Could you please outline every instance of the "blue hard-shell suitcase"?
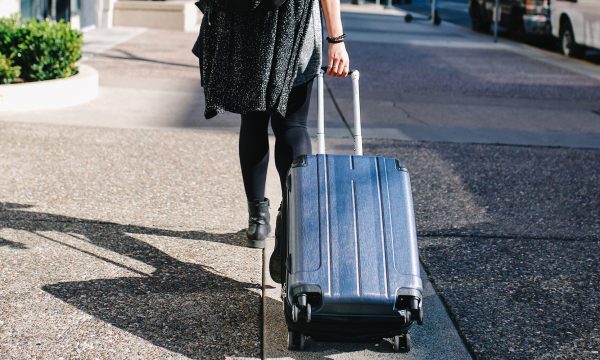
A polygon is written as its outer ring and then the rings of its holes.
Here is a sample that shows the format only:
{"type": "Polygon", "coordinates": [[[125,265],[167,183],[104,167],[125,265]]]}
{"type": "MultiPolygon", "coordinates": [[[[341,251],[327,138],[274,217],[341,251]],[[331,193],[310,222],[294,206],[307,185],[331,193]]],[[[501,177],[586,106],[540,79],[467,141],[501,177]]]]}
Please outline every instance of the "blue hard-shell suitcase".
{"type": "Polygon", "coordinates": [[[409,329],[413,322],[423,323],[422,290],[410,179],[406,168],[397,159],[362,155],[362,146],[358,84],[359,72],[355,69],[351,74],[353,85],[355,155],[325,155],[324,142],[323,93],[323,71],[318,75],[318,126],[319,154],[299,157],[294,162],[287,177],[287,193],[284,199],[284,214],[285,240],[281,249],[284,261],[282,266],[284,307],[288,331],[288,348],[303,349],[306,335],[318,340],[357,341],[393,338],[394,351],[408,351],[410,347],[409,329]]]}

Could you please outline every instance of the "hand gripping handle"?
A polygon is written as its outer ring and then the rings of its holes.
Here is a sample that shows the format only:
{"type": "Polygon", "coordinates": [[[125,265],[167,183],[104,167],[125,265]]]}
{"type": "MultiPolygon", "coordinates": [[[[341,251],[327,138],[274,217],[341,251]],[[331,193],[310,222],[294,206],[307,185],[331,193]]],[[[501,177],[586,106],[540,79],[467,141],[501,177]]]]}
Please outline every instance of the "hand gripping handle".
{"type": "MultiPolygon", "coordinates": [[[[348,72],[352,80],[353,90],[353,106],[354,128],[353,134],[354,142],[354,149],[355,155],[363,155],[360,112],[359,91],[359,71],[355,69],[348,72]]],[[[325,154],[324,116],[324,104],[323,81],[324,71],[326,71],[328,67],[322,67],[318,75],[318,127],[317,131],[318,143],[318,154],[325,154]]]]}

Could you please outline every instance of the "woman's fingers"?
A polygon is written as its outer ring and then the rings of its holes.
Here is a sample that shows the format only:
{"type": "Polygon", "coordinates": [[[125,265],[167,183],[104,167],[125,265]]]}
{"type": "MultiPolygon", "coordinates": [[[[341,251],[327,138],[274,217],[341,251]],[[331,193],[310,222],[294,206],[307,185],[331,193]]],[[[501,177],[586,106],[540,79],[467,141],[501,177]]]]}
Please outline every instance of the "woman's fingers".
{"type": "Polygon", "coordinates": [[[340,60],[338,59],[334,59],[334,62],[332,70],[332,75],[337,77],[338,75],[340,64],[340,60]]]}
{"type": "Polygon", "coordinates": [[[349,72],[349,60],[348,55],[343,44],[330,44],[329,55],[329,61],[328,68],[326,74],[330,76],[341,77],[346,77],[349,72]]]}
{"type": "Polygon", "coordinates": [[[335,64],[332,71],[333,75],[333,76],[340,77],[345,77],[348,75],[349,71],[349,64],[348,60],[344,61],[344,59],[339,59],[335,64]]]}
{"type": "Polygon", "coordinates": [[[334,58],[332,64],[330,64],[327,71],[327,75],[338,77],[343,76],[346,66],[343,60],[334,58]]]}
{"type": "Polygon", "coordinates": [[[330,59],[330,63],[328,67],[327,74],[327,75],[332,76],[337,76],[339,65],[339,59],[333,56],[331,61],[330,59]]]}
{"type": "Polygon", "coordinates": [[[339,77],[347,75],[348,71],[348,67],[344,65],[341,61],[337,61],[330,67],[328,69],[326,73],[327,75],[335,77],[339,77]]]}

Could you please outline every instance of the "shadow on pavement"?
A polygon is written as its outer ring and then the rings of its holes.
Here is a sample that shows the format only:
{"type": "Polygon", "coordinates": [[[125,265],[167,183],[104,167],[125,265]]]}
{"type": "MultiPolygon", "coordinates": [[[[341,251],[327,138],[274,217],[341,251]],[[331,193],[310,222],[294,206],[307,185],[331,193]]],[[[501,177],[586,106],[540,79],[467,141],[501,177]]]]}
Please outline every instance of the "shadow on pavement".
{"type": "Polygon", "coordinates": [[[26,249],[27,247],[23,244],[5,239],[4,238],[0,238],[0,247],[6,246],[9,247],[17,249],[26,249]]]}
{"type": "MultiPolygon", "coordinates": [[[[218,274],[210,267],[180,261],[143,241],[137,239],[127,234],[156,235],[217,242],[232,245],[243,246],[244,240],[241,233],[227,234],[214,234],[201,231],[177,231],[130,225],[124,225],[22,210],[31,206],[11,203],[0,203],[0,229],[5,228],[31,232],[45,239],[74,249],[134,272],[138,276],[58,283],[43,286],[43,290],[73,306],[93,316],[165,349],[193,358],[222,358],[237,351],[236,356],[256,357],[260,355],[258,342],[260,338],[260,306],[259,285],[236,281],[218,274]],[[88,241],[92,244],[150,265],[156,269],[150,275],[62,242],[50,235],[40,233],[50,231],[63,233],[88,241]]],[[[0,247],[6,241],[0,239],[0,247]]]]}
{"type": "Polygon", "coordinates": [[[123,54],[123,56],[112,55],[104,53],[95,56],[102,58],[106,58],[124,60],[145,62],[170,66],[189,68],[197,68],[197,65],[191,65],[183,63],[170,62],[166,61],[162,61],[155,59],[145,57],[141,57],[134,54],[128,51],[121,49],[117,49],[112,51],[123,54]]]}

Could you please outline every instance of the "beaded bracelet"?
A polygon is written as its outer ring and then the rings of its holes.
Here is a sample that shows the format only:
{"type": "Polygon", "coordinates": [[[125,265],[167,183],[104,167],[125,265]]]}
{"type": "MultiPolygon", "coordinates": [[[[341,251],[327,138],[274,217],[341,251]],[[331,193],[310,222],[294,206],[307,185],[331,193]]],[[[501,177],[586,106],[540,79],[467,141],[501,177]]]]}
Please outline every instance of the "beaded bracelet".
{"type": "Polygon", "coordinates": [[[326,37],[326,40],[330,43],[337,43],[344,42],[346,35],[344,32],[343,34],[335,37],[326,37]]]}

